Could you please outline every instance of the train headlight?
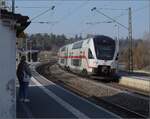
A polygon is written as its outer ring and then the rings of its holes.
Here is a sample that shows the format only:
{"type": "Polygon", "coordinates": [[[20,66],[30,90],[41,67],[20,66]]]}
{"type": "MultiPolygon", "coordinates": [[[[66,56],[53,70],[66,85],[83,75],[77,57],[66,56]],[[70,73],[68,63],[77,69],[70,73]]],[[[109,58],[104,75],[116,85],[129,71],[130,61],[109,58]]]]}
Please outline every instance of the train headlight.
{"type": "Polygon", "coordinates": [[[116,63],[114,62],[112,62],[111,65],[112,68],[115,68],[116,67],[116,63]]]}
{"type": "Polygon", "coordinates": [[[95,67],[96,66],[98,65],[98,61],[94,61],[93,63],[95,67]]]}

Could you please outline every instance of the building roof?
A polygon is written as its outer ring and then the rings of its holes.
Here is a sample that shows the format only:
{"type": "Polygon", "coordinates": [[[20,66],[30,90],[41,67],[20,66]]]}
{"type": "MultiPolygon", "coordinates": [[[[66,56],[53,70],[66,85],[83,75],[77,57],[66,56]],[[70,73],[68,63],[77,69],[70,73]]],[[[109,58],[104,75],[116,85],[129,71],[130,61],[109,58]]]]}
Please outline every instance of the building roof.
{"type": "Polygon", "coordinates": [[[19,37],[19,34],[24,31],[27,26],[32,22],[28,21],[29,19],[29,17],[27,16],[23,16],[20,14],[16,14],[9,11],[5,9],[0,9],[0,19],[7,19],[16,21],[15,27],[16,31],[16,36],[19,37]]]}

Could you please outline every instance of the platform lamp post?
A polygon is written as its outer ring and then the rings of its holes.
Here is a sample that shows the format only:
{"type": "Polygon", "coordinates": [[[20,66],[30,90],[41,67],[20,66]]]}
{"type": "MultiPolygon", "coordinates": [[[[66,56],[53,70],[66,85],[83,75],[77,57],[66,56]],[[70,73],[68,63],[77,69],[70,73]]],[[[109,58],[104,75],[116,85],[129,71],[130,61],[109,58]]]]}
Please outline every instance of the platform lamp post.
{"type": "Polygon", "coordinates": [[[15,0],[12,0],[12,13],[15,13],[15,0]]]}
{"type": "Polygon", "coordinates": [[[133,54],[132,47],[133,43],[132,38],[132,19],[131,8],[128,8],[128,12],[129,10],[128,14],[129,18],[128,16],[128,27],[127,27],[116,20],[114,18],[110,17],[102,12],[96,9],[98,8],[94,7],[90,10],[93,11],[95,11],[100,14],[104,16],[109,19],[110,19],[114,22],[118,24],[118,25],[123,27],[124,28],[128,31],[129,46],[129,61],[128,59],[129,67],[129,71],[132,72],[133,72],[133,54]]]}
{"type": "Polygon", "coordinates": [[[28,61],[28,40],[26,36],[25,41],[25,47],[26,53],[25,53],[27,61],[28,61]]]}
{"type": "Polygon", "coordinates": [[[116,29],[117,33],[117,40],[119,40],[119,26],[120,25],[116,24],[113,26],[116,27],[117,31],[116,29]]]}
{"type": "MultiPolygon", "coordinates": [[[[117,36],[117,41],[116,42],[119,47],[119,41],[120,41],[119,38],[119,33],[120,35],[119,30],[119,25],[117,24],[116,23],[114,27],[116,27],[115,31],[118,32],[115,34],[117,34],[116,38],[117,36]]],[[[117,61],[117,70],[119,70],[119,61],[117,61]]],[[[119,53],[118,54],[118,60],[119,58],[119,53]]],[[[119,52],[119,48],[118,49],[119,52]]]]}
{"type": "Polygon", "coordinates": [[[29,42],[30,40],[29,44],[30,48],[30,62],[32,62],[32,42],[30,38],[29,42]]]}

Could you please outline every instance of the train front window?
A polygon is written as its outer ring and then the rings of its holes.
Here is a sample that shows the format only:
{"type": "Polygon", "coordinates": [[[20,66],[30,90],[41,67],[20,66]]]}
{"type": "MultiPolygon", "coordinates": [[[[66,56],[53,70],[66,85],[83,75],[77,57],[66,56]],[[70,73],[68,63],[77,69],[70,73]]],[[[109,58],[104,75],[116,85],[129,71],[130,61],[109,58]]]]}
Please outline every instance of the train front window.
{"type": "Polygon", "coordinates": [[[94,59],[92,52],[89,48],[88,51],[88,59],[94,59]]]}
{"type": "Polygon", "coordinates": [[[104,60],[112,60],[114,55],[115,49],[115,41],[112,39],[108,37],[102,36],[100,37],[94,38],[95,49],[96,53],[97,59],[104,60]]]}

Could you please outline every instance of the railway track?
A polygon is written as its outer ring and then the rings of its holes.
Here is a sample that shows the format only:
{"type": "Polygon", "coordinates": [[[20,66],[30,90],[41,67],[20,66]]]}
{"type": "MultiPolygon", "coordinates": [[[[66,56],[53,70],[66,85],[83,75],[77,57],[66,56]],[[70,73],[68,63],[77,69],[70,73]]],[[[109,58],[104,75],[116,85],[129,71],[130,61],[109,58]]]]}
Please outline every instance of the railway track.
{"type": "Polygon", "coordinates": [[[122,118],[127,118],[126,114],[127,115],[130,115],[130,118],[147,118],[146,116],[138,113],[129,109],[114,103],[108,101],[100,98],[98,98],[94,96],[93,97],[89,99],[88,97],[90,96],[88,95],[87,94],[82,92],[76,88],[75,88],[63,83],[64,82],[60,81],[59,82],[58,84],[67,89],[70,90],[76,94],[81,96],[97,104],[98,105],[103,107],[107,109],[112,111],[113,108],[113,113],[118,113],[118,114],[123,116],[124,117],[122,118]],[[117,112],[117,111],[121,112],[121,114],[117,112]],[[123,115],[122,114],[123,112],[123,115]]]}
{"type": "Polygon", "coordinates": [[[103,80],[99,80],[95,78],[88,78],[88,80],[91,80],[98,83],[102,83],[108,86],[110,86],[114,88],[119,89],[123,91],[125,91],[133,94],[134,95],[139,96],[144,98],[148,98],[146,99],[150,98],[150,96],[149,92],[145,92],[134,88],[119,84],[118,81],[114,80],[116,81],[110,80],[111,81],[107,80],[108,81],[103,80]]]}
{"type": "MultiPolygon", "coordinates": [[[[124,118],[128,118],[125,116],[130,115],[130,118],[147,118],[147,114],[142,114],[130,109],[129,108],[115,103],[102,98],[101,98],[94,96],[91,97],[87,94],[82,92],[81,90],[78,90],[78,88],[76,88],[67,84],[60,80],[59,80],[54,83],[57,83],[65,88],[69,89],[70,90],[79,95],[89,99],[89,96],[90,98],[90,100],[95,102],[95,103],[108,109],[109,110],[114,111],[114,113],[119,113],[117,112],[121,113],[120,116],[121,114],[124,118]]],[[[51,62],[47,64],[45,64],[41,67],[38,67],[37,70],[39,72],[47,78],[49,77],[49,71],[50,67],[56,62],[51,62]]],[[[97,83],[101,83],[112,87],[115,88],[119,88],[121,91],[121,89],[129,92],[129,91],[133,93],[133,91],[125,89],[124,87],[118,86],[117,87],[116,83],[112,82],[107,83],[96,80],[91,79],[93,78],[89,78],[86,80],[91,80],[97,83]]]]}
{"type": "Polygon", "coordinates": [[[121,106],[117,104],[107,101],[103,99],[100,99],[96,97],[93,97],[99,102],[97,103],[102,102],[108,105],[111,105],[113,108],[114,109],[118,110],[128,115],[130,115],[130,118],[146,118],[148,117],[144,115],[131,110],[123,106],[121,106]]]}
{"type": "MultiPolygon", "coordinates": [[[[147,98],[149,98],[150,96],[149,92],[146,92],[132,88],[124,85],[121,85],[117,82],[119,82],[119,78],[121,77],[117,76],[112,77],[114,78],[108,77],[96,76],[93,76],[89,77],[85,77],[86,78],[87,80],[91,80],[98,83],[103,83],[104,84],[112,87],[115,88],[125,91],[135,94],[135,95],[147,98]]],[[[61,69],[73,74],[79,76],[79,77],[83,77],[85,76],[82,76],[82,75],[69,71],[66,70],[60,67],[61,69]]]]}
{"type": "MultiPolygon", "coordinates": [[[[102,83],[108,86],[112,86],[111,87],[119,89],[124,91],[129,92],[135,95],[146,98],[148,98],[146,99],[150,98],[150,96],[149,92],[146,92],[132,88],[124,85],[120,85],[118,82],[119,82],[119,77],[118,76],[112,77],[114,78],[109,77],[104,77],[96,76],[93,76],[89,77],[85,77],[87,80],[91,80],[97,83],[102,83]],[[107,80],[104,79],[106,78],[107,80]]],[[[84,77],[85,76],[82,76],[79,74],[69,71],[66,71],[70,73],[71,73],[80,77],[84,77]]],[[[64,69],[60,67],[63,71],[64,69]]]]}

